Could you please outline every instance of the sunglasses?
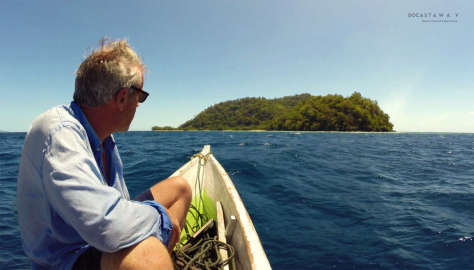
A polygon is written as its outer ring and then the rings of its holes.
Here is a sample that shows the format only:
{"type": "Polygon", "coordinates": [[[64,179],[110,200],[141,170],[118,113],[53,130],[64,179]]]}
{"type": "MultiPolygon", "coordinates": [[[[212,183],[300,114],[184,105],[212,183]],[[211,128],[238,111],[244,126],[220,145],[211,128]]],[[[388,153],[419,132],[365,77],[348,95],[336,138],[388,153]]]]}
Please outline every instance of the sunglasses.
{"type": "Polygon", "coordinates": [[[130,88],[138,92],[139,96],[139,103],[143,103],[147,98],[149,95],[149,93],[140,88],[139,88],[135,86],[131,86],[130,88]]]}

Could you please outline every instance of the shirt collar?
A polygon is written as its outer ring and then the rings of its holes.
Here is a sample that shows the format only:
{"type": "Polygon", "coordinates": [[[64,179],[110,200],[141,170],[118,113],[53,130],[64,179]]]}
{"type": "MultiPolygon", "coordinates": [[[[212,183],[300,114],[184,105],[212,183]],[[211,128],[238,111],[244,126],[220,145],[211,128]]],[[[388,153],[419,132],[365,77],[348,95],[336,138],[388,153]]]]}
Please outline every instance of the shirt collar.
{"type": "MultiPolygon", "coordinates": [[[[85,115],[79,105],[73,101],[72,100],[71,105],[70,105],[76,116],[79,121],[85,129],[90,142],[91,147],[95,153],[100,153],[102,150],[101,146],[101,142],[99,138],[94,130],[88,121],[85,115]]],[[[110,150],[114,148],[115,144],[115,142],[112,135],[109,135],[104,141],[104,146],[106,150],[110,150]]]]}

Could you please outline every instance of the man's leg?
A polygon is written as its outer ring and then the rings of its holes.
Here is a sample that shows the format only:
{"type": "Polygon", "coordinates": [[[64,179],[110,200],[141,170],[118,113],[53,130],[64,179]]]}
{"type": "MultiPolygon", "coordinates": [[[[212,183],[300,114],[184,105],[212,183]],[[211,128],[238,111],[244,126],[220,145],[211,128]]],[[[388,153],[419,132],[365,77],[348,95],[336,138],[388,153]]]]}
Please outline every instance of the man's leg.
{"type": "Polygon", "coordinates": [[[190,186],[184,178],[180,177],[173,177],[159,182],[150,188],[150,190],[155,200],[167,209],[170,218],[173,224],[173,229],[168,250],[171,252],[175,245],[179,240],[180,233],[185,223],[186,215],[189,209],[192,197],[192,192],[190,186]]]}
{"type": "Polygon", "coordinates": [[[114,253],[102,253],[101,262],[101,270],[154,270],[158,269],[163,270],[173,270],[173,264],[166,248],[161,242],[160,240],[154,237],[150,237],[135,245],[127,248],[126,248],[114,253]]]}
{"type": "Polygon", "coordinates": [[[124,270],[137,269],[161,269],[165,270],[174,268],[169,254],[179,240],[180,232],[184,225],[187,212],[189,208],[192,197],[192,191],[186,180],[180,177],[173,177],[162,181],[154,185],[150,190],[155,200],[165,207],[170,218],[173,224],[173,229],[168,249],[162,244],[160,240],[154,237],[150,237],[139,243],[133,246],[114,253],[103,253],[101,260],[101,270],[116,269],[124,270]]]}

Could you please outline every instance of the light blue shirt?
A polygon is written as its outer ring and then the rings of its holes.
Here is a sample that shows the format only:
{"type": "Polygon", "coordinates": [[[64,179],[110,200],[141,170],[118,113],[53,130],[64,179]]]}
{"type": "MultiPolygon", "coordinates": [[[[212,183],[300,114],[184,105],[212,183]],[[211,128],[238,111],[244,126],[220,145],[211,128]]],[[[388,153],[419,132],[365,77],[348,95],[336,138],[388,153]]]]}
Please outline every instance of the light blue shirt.
{"type": "Polygon", "coordinates": [[[136,244],[150,236],[156,237],[168,246],[171,227],[169,218],[161,205],[153,201],[137,202],[130,199],[123,175],[123,166],[113,136],[106,138],[103,142],[107,157],[110,179],[104,177],[101,142],[78,105],[73,102],[69,106],[65,105],[52,108],[35,119],[25,139],[19,171],[17,190],[17,200],[18,218],[25,252],[32,260],[34,269],[71,269],[76,259],[88,248],[92,246],[103,252],[114,252],[126,247],[136,244]]]}

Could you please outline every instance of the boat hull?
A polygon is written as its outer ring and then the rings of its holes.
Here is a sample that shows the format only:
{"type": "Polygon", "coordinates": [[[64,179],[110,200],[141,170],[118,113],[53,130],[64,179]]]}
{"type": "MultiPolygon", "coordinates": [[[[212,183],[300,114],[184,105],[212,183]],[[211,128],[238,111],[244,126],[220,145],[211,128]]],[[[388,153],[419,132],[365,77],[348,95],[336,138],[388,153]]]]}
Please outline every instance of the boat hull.
{"type": "Polygon", "coordinates": [[[200,185],[211,199],[222,204],[225,225],[232,228],[227,234],[227,242],[235,248],[237,269],[253,269],[257,270],[272,269],[262,246],[260,240],[248,213],[231,179],[220,163],[216,159],[210,151],[210,146],[206,145],[200,153],[196,154],[193,158],[170,176],[180,176],[187,180],[193,191],[193,198],[198,192],[196,187],[200,185]]]}

